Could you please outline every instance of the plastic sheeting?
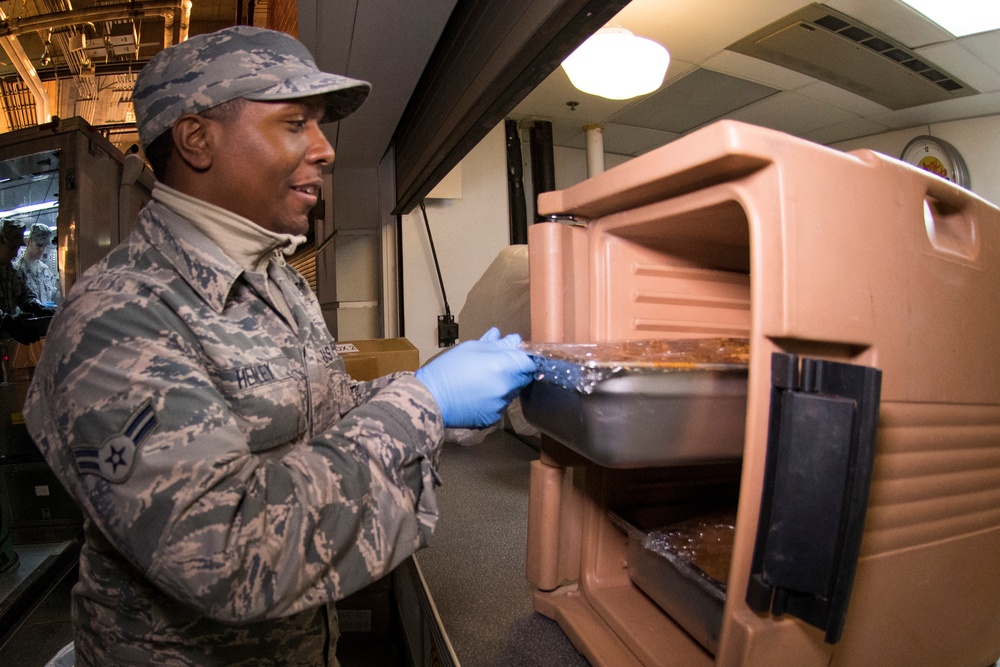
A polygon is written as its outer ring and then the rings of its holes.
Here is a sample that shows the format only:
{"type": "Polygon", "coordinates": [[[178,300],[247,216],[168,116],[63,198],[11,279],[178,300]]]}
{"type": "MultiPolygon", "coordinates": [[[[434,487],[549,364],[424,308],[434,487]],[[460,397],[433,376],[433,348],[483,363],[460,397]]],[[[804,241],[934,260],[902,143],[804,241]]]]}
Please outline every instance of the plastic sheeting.
{"type": "MultiPolygon", "coordinates": [[[[528,245],[514,245],[503,248],[469,292],[466,301],[458,316],[462,341],[477,339],[495,325],[504,336],[515,332],[527,341],[531,335],[528,254],[528,245]]],[[[505,414],[504,425],[519,435],[536,436],[540,432],[523,417],[519,398],[515,399],[505,414]]],[[[446,439],[465,445],[477,444],[499,426],[481,430],[449,429],[446,433],[446,439]]]]}
{"type": "Polygon", "coordinates": [[[462,340],[477,339],[493,326],[497,326],[503,335],[518,333],[526,341],[531,335],[529,278],[528,271],[528,245],[512,245],[502,250],[471,289],[458,317],[462,340]]]}

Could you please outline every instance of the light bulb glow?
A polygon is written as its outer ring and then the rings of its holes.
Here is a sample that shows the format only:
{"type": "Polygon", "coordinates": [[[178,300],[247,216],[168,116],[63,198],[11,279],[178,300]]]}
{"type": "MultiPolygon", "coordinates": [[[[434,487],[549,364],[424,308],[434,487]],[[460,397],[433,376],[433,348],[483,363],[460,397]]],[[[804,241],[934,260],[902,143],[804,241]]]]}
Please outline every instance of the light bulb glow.
{"type": "Polygon", "coordinates": [[[636,36],[627,30],[619,28],[602,28],[589,38],[564,60],[562,65],[574,87],[584,92],[615,100],[627,99],[655,91],[662,85],[670,59],[669,53],[663,46],[651,40],[636,36]]]}

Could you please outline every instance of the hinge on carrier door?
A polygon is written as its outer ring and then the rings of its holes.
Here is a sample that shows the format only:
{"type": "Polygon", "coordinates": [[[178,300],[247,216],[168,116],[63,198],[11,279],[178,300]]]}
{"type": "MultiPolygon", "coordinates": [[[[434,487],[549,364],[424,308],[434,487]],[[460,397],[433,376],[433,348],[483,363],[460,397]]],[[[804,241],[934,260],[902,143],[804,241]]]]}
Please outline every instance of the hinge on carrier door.
{"type": "Polygon", "coordinates": [[[780,615],[789,613],[825,631],[827,643],[835,643],[840,640],[860,548],[874,456],[882,371],[874,368],[814,359],[799,360],[796,355],[776,353],[772,357],[772,384],[766,465],[758,529],[746,599],[752,610],[780,615]]]}

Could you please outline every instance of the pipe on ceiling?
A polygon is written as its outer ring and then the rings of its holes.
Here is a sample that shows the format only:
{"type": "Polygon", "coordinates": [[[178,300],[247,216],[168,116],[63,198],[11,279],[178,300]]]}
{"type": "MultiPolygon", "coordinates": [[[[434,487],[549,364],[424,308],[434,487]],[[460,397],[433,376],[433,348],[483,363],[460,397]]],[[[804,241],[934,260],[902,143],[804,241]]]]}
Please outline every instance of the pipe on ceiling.
{"type": "Polygon", "coordinates": [[[587,167],[587,177],[591,178],[604,172],[605,168],[603,136],[603,127],[599,125],[585,125],[587,167]]]}
{"type": "Polygon", "coordinates": [[[175,12],[171,11],[163,15],[164,23],[164,48],[167,48],[171,46],[173,42],[173,30],[174,16],[175,12]]]}
{"type": "MultiPolygon", "coordinates": [[[[8,35],[16,35],[24,32],[58,28],[92,22],[138,19],[148,16],[161,16],[172,23],[175,12],[184,9],[184,0],[139,0],[141,1],[98,6],[83,9],[58,12],[18,18],[5,18],[0,26],[0,37],[8,35]]],[[[188,24],[191,7],[187,8],[188,24]]]]}
{"type": "MultiPolygon", "coordinates": [[[[0,45],[11,60],[12,64],[35,99],[35,107],[37,123],[42,124],[51,121],[51,102],[42,82],[16,35],[12,34],[1,34],[0,39],[0,45]]],[[[0,8],[0,22],[7,19],[6,14],[0,8]]]]}
{"type": "Polygon", "coordinates": [[[193,0],[181,0],[181,12],[178,36],[178,42],[183,42],[187,40],[189,30],[191,13],[193,4],[193,0]]]}
{"type": "Polygon", "coordinates": [[[179,13],[180,17],[179,24],[178,43],[187,40],[190,22],[190,15],[193,3],[192,0],[180,0],[180,2],[175,1],[175,8],[158,9],[150,10],[150,14],[162,16],[164,20],[164,48],[170,47],[173,43],[173,27],[175,18],[175,14],[179,13]]]}

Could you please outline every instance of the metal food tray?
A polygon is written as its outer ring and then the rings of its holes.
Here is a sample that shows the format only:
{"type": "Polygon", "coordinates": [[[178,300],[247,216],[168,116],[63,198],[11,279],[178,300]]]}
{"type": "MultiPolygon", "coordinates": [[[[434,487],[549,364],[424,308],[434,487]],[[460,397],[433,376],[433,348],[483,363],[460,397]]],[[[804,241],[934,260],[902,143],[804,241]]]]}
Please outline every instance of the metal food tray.
{"type": "Polygon", "coordinates": [[[646,355],[647,360],[601,361],[586,356],[596,346],[580,345],[549,346],[525,344],[538,367],[536,378],[520,396],[525,417],[539,429],[597,464],[611,468],[636,468],[720,461],[742,457],[744,437],[747,393],[747,363],[697,363],[672,354],[646,355]]]}
{"type": "Polygon", "coordinates": [[[656,538],[655,531],[644,531],[615,514],[609,514],[611,520],[628,535],[627,560],[630,579],[680,626],[708,651],[714,654],[718,651],[726,593],[726,583],[717,581],[682,557],[656,548],[649,543],[656,538]]]}

